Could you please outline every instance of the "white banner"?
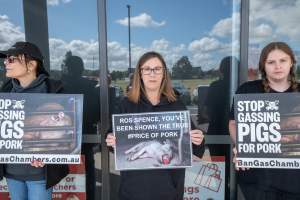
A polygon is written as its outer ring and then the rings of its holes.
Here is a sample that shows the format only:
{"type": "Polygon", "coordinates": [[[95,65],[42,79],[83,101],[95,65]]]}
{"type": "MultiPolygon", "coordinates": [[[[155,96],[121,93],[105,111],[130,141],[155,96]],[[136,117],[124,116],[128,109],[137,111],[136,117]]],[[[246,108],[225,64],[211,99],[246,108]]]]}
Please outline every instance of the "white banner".
{"type": "Polygon", "coordinates": [[[225,189],[224,190],[225,180],[225,157],[221,156],[217,156],[209,158],[204,158],[201,160],[193,161],[193,167],[186,170],[185,181],[185,191],[183,200],[200,200],[213,199],[220,200],[224,199],[225,189]]]}

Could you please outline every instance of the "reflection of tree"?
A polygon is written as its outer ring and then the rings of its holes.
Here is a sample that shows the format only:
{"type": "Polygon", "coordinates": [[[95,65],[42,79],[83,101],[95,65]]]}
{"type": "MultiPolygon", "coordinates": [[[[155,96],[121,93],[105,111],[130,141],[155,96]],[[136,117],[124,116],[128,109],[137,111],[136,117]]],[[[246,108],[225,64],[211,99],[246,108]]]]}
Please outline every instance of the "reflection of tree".
{"type": "Polygon", "coordinates": [[[68,58],[72,56],[72,51],[67,51],[65,55],[65,57],[62,62],[61,67],[63,73],[67,74],[68,73],[67,69],[66,62],[68,59],[68,58]]]}
{"type": "Polygon", "coordinates": [[[182,56],[174,65],[172,69],[172,78],[175,79],[191,79],[208,78],[215,79],[219,74],[218,70],[212,69],[211,69],[207,71],[203,71],[201,66],[198,64],[197,63],[197,67],[193,67],[189,60],[187,56],[182,56]]]}
{"type": "Polygon", "coordinates": [[[172,71],[172,75],[174,79],[188,79],[192,78],[193,72],[193,68],[187,56],[182,56],[174,65],[172,71]]]}
{"type": "Polygon", "coordinates": [[[113,71],[109,74],[111,74],[111,77],[113,81],[120,80],[124,79],[124,78],[128,77],[128,73],[127,69],[126,71],[114,71],[116,70],[113,71]]]}

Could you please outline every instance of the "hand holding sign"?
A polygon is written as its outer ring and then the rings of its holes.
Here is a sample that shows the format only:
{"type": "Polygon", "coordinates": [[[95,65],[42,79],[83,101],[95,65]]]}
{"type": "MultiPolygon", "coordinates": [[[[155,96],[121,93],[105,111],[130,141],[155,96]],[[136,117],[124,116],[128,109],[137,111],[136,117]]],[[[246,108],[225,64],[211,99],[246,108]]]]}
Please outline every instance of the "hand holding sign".
{"type": "Polygon", "coordinates": [[[45,165],[46,164],[41,161],[37,160],[33,160],[31,163],[31,166],[38,168],[39,167],[44,167],[45,165]]]}
{"type": "Polygon", "coordinates": [[[203,132],[201,130],[195,129],[196,130],[191,130],[190,133],[192,143],[196,145],[200,145],[202,142],[204,138],[203,132]]]}
{"type": "MultiPolygon", "coordinates": [[[[237,150],[235,146],[232,151],[233,151],[233,163],[235,163],[236,164],[237,150]]],[[[240,169],[244,171],[246,170],[249,170],[250,168],[241,167],[237,167],[237,165],[235,165],[235,168],[238,172],[240,169]]]]}
{"type": "Polygon", "coordinates": [[[111,147],[115,147],[116,141],[116,137],[111,133],[110,132],[107,136],[106,141],[107,146],[111,147]]]}

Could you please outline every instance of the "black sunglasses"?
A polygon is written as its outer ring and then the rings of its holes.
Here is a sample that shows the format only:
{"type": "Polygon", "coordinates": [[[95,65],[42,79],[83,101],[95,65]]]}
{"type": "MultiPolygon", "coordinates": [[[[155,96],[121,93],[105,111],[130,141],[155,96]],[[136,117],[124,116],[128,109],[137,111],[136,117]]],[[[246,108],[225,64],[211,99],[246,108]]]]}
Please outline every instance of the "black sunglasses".
{"type": "Polygon", "coordinates": [[[7,56],[4,60],[4,64],[9,64],[13,63],[20,60],[19,59],[17,56],[7,56]]]}

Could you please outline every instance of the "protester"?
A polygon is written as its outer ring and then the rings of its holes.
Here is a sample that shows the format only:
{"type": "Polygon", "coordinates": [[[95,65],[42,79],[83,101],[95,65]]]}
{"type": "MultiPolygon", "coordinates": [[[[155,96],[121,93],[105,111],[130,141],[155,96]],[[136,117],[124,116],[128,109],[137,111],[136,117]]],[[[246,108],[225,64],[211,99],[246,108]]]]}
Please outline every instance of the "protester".
{"type": "MultiPolygon", "coordinates": [[[[28,42],[18,42],[6,51],[0,51],[0,57],[5,58],[4,61],[6,72],[6,76],[8,79],[2,86],[1,92],[16,93],[59,93],[63,90],[61,82],[49,79],[49,75],[43,65],[43,57],[40,50],[36,45],[28,42]]],[[[0,164],[0,178],[6,177],[11,200],[48,200],[52,199],[51,195],[52,195],[53,186],[68,174],[68,165],[45,165],[43,162],[35,160],[30,164],[0,164]]]]}
{"type": "MultiPolygon", "coordinates": [[[[120,113],[136,113],[153,112],[176,111],[186,110],[186,108],[176,95],[171,85],[171,81],[167,69],[165,62],[161,55],[155,52],[146,52],[138,61],[134,74],[132,87],[128,92],[127,98],[124,98],[120,105],[120,113]]],[[[119,200],[151,200],[155,199],[174,200],[183,200],[185,169],[156,169],[154,170],[143,170],[121,171],[121,180],[119,194],[119,200]]],[[[193,153],[199,157],[203,156],[204,150],[203,133],[192,126],[192,131],[190,132],[191,140],[193,144],[193,153]]],[[[109,133],[106,140],[107,146],[115,146],[116,140],[112,133],[109,133]]]]}
{"type": "MultiPolygon", "coordinates": [[[[236,93],[238,94],[257,93],[284,93],[299,92],[300,87],[295,75],[295,66],[296,62],[294,54],[291,48],[286,43],[280,42],[272,42],[263,48],[260,56],[259,65],[259,69],[262,79],[260,80],[246,82],[239,87],[236,93]]],[[[238,171],[238,176],[237,181],[246,200],[300,200],[300,170],[296,169],[244,169],[238,171]]],[[[231,119],[229,122],[229,130],[233,141],[236,142],[236,131],[233,108],[231,111],[231,119]]]]}

